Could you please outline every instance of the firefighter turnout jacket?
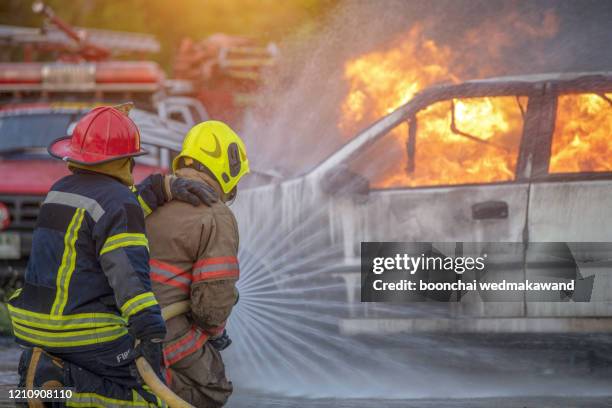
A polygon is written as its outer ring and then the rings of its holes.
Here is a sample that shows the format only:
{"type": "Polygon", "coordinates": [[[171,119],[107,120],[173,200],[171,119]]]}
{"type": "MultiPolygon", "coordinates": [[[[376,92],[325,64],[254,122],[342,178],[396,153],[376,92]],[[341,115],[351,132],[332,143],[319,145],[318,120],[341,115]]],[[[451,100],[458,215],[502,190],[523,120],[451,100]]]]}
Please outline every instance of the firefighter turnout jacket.
{"type": "Polygon", "coordinates": [[[48,351],[61,353],[94,350],[98,347],[108,347],[110,342],[124,341],[129,332],[136,338],[165,335],[165,327],[159,306],[151,289],[149,274],[148,240],[145,234],[144,214],[152,211],[164,202],[162,175],[152,175],[132,191],[114,178],[104,175],[80,170],[56,182],[41,207],[33,239],[32,251],[25,275],[25,285],[10,299],[9,310],[17,343],[28,346],[38,346],[48,351]]]}
{"type": "MultiPolygon", "coordinates": [[[[164,344],[164,359],[167,367],[168,383],[174,392],[194,405],[206,407],[223,405],[231,393],[233,385],[226,379],[223,363],[217,351],[206,340],[223,332],[226,321],[237,299],[235,284],[239,276],[238,255],[238,229],[234,214],[221,200],[208,207],[196,207],[173,200],[149,216],[146,221],[151,253],[151,276],[154,292],[162,308],[187,299],[191,301],[191,313],[180,315],[165,322],[168,330],[164,344]]],[[[212,186],[221,194],[218,184],[208,175],[189,168],[176,170],[176,176],[202,181],[212,186]]]]}

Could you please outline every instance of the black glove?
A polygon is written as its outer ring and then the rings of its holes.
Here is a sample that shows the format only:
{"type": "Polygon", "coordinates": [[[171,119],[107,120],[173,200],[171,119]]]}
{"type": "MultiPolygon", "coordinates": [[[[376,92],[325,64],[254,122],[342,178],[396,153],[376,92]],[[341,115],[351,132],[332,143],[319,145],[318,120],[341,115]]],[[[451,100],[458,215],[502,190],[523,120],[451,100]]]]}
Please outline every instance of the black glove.
{"type": "MultiPolygon", "coordinates": [[[[162,339],[156,338],[150,338],[146,339],[141,339],[136,346],[134,351],[136,359],[142,356],[151,366],[158,378],[163,379],[161,372],[163,356],[162,345],[162,339]]],[[[139,374],[137,377],[140,382],[143,382],[139,374]]]]}
{"type": "Polygon", "coordinates": [[[221,351],[225,349],[231,345],[232,341],[228,335],[226,330],[224,329],[223,333],[217,336],[213,337],[208,340],[211,345],[216,349],[219,351],[221,351]]]}
{"type": "Polygon", "coordinates": [[[186,202],[192,204],[193,206],[197,206],[203,203],[208,206],[218,201],[219,198],[217,192],[210,186],[205,183],[185,178],[178,177],[173,177],[170,181],[170,191],[173,199],[186,202]]]}

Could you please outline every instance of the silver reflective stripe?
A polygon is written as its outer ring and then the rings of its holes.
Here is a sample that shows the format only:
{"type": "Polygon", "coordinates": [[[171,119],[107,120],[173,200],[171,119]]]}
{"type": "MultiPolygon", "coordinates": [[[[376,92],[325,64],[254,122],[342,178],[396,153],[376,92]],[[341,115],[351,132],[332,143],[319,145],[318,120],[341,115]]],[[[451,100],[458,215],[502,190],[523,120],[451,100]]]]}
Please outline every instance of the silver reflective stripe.
{"type": "Polygon", "coordinates": [[[236,263],[225,263],[223,264],[215,264],[198,267],[194,269],[194,273],[198,274],[199,273],[203,273],[219,271],[229,271],[238,270],[238,264],[236,263]]]}
{"type": "Polygon", "coordinates": [[[165,347],[164,348],[164,358],[169,365],[173,364],[196,351],[202,347],[208,338],[208,336],[196,328],[192,328],[189,332],[186,337],[181,338],[177,341],[165,347]],[[177,349],[172,349],[173,345],[183,342],[183,341],[188,340],[183,344],[181,344],[177,349]],[[165,350],[172,350],[169,352],[165,350]]]}
{"type": "Polygon", "coordinates": [[[185,284],[190,284],[192,280],[189,278],[185,276],[177,275],[176,274],[172,272],[151,264],[150,267],[150,271],[159,275],[161,275],[167,278],[166,281],[172,280],[185,284]]]}
{"type": "Polygon", "coordinates": [[[97,222],[104,214],[105,212],[98,202],[93,199],[78,194],[56,191],[50,191],[48,194],[43,204],[51,203],[67,205],[76,208],[84,208],[90,216],[97,222]]]}
{"type": "Polygon", "coordinates": [[[158,304],[154,295],[152,292],[146,292],[138,295],[132,298],[123,304],[120,308],[125,318],[127,318],[134,314],[135,314],[144,309],[154,306],[158,304]]]}

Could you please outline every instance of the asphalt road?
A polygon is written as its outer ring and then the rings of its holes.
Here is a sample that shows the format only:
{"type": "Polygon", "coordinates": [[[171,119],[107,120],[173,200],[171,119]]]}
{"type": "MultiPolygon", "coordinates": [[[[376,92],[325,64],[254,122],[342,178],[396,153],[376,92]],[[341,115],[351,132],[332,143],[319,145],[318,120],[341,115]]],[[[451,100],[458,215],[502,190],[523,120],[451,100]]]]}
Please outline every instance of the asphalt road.
{"type": "MultiPolygon", "coordinates": [[[[515,408],[597,408],[612,407],[612,382],[610,389],[610,396],[602,397],[561,397],[555,396],[523,397],[519,396],[498,398],[454,399],[413,399],[391,400],[369,399],[335,399],[331,398],[315,399],[300,397],[290,397],[271,395],[262,395],[253,391],[243,390],[237,385],[235,394],[231,398],[227,408],[371,408],[515,408]]],[[[15,406],[8,398],[8,390],[15,385],[17,378],[15,373],[19,355],[19,349],[11,344],[0,339],[0,408],[15,406]]]]}

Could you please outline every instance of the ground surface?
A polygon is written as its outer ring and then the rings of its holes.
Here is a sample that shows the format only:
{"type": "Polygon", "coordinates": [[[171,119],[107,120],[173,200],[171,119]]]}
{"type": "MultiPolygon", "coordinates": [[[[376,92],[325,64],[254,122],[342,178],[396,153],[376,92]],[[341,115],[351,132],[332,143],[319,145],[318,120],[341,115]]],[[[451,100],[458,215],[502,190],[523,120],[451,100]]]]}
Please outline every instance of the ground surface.
{"type": "Polygon", "coordinates": [[[344,399],[340,400],[330,399],[311,400],[274,397],[258,397],[250,394],[238,395],[233,396],[228,408],[257,408],[261,407],[280,408],[370,408],[378,407],[383,408],[508,408],[597,408],[612,407],[612,397],[606,398],[575,398],[569,397],[565,398],[553,397],[528,397],[467,399],[451,400],[446,399],[442,400],[433,399],[401,400],[344,399]]]}
{"type": "MultiPolygon", "coordinates": [[[[554,397],[548,396],[463,399],[413,399],[391,400],[359,399],[311,399],[300,397],[288,397],[269,395],[260,395],[255,392],[237,389],[235,394],[231,399],[228,408],[359,408],[501,408],[597,408],[612,407],[612,382],[610,388],[610,396],[589,398],[581,397],[554,397]]],[[[17,378],[15,373],[20,351],[9,339],[0,338],[0,408],[15,406],[8,399],[8,390],[15,385],[17,378]]]]}

